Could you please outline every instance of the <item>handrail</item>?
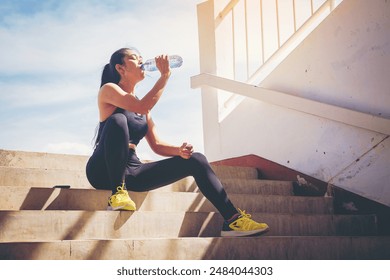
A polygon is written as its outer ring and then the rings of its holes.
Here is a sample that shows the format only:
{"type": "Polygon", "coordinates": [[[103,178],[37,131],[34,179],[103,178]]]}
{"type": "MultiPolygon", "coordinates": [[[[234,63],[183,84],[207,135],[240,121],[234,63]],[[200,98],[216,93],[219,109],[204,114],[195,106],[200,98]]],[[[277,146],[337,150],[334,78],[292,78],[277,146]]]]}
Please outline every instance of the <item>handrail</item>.
{"type": "MultiPolygon", "coordinates": [[[[337,5],[335,0],[322,0],[323,2],[318,8],[314,9],[314,0],[310,0],[310,15],[305,21],[298,29],[297,24],[298,21],[297,16],[297,11],[298,5],[295,0],[292,0],[293,9],[292,10],[293,21],[294,31],[292,37],[303,25],[307,26],[306,21],[314,21],[310,19],[317,14],[324,12],[324,8],[328,8],[331,12],[337,5]]],[[[247,0],[231,0],[223,9],[219,12],[214,21],[214,29],[216,30],[218,27],[231,12],[233,19],[234,17],[234,10],[238,3],[244,1],[245,9],[246,14],[246,6],[247,0]]],[[[265,56],[264,39],[263,20],[264,16],[263,11],[263,1],[259,0],[260,2],[260,11],[261,27],[261,40],[262,46],[261,50],[262,64],[264,64],[270,59],[271,59],[278,50],[275,50],[273,54],[266,58],[265,56]]],[[[275,6],[277,33],[277,43],[278,49],[286,43],[281,41],[280,18],[279,11],[279,0],[274,0],[275,6]]],[[[255,76],[261,71],[262,65],[260,65],[258,70],[254,74],[250,75],[248,73],[248,80],[251,80],[255,76]]],[[[247,24],[247,16],[245,13],[245,20],[247,24]]],[[[248,44],[248,38],[246,38],[246,44],[248,44]]],[[[233,39],[234,37],[234,30],[233,33],[233,39]]],[[[233,20],[233,26],[234,24],[234,19],[233,20]]]]}
{"type": "Polygon", "coordinates": [[[312,115],[343,123],[349,125],[380,133],[387,135],[390,135],[390,119],[385,118],[349,109],[312,100],[272,90],[267,89],[237,81],[216,76],[211,74],[204,73],[191,77],[191,88],[198,88],[203,86],[207,86],[241,95],[247,97],[252,98],[283,107],[312,115]]]}
{"type": "MultiPolygon", "coordinates": [[[[248,6],[250,2],[247,0],[231,0],[217,12],[213,21],[213,29],[215,33],[220,25],[230,16],[232,21],[230,29],[232,42],[225,42],[233,45],[232,61],[233,60],[232,68],[233,77],[228,77],[237,80],[244,80],[248,83],[252,84],[260,84],[279,63],[285,59],[288,55],[318,24],[321,21],[337,6],[336,1],[340,2],[343,0],[321,0],[315,8],[314,0],[309,0],[310,7],[307,15],[303,17],[299,16],[299,10],[302,5],[295,0],[292,0],[292,18],[294,29],[289,38],[283,38],[281,26],[281,1],[277,0],[267,2],[259,0],[259,7],[260,27],[261,46],[257,51],[261,60],[258,65],[251,65],[250,60],[249,40],[253,34],[248,34],[248,6]],[[276,17],[276,33],[277,45],[275,51],[266,46],[268,41],[263,24],[267,24],[264,20],[265,15],[263,9],[265,4],[269,4],[273,5],[275,9],[273,17],[276,17]],[[245,25],[245,38],[241,37],[245,42],[241,43],[244,49],[242,51],[246,53],[245,56],[241,56],[243,60],[241,64],[239,60],[236,56],[237,47],[234,27],[236,24],[236,17],[239,12],[243,19],[237,21],[245,25]],[[236,65],[241,65],[241,72],[237,72],[236,65]],[[240,73],[240,79],[236,74],[240,73]]],[[[228,96],[224,101],[220,100],[222,106],[219,113],[221,117],[228,115],[230,111],[242,101],[242,97],[235,95],[228,96]]]]}
{"type": "MultiPolygon", "coordinates": [[[[313,4],[311,7],[312,12],[311,17],[307,20],[296,30],[295,24],[296,20],[294,18],[294,29],[295,33],[289,38],[265,61],[263,63],[247,80],[246,82],[250,84],[258,84],[266,78],[279,63],[285,59],[288,55],[306,36],[309,33],[317,26],[316,22],[320,21],[326,13],[332,11],[334,8],[334,0],[332,1],[326,1],[315,11],[313,11],[313,4]]],[[[233,95],[227,99],[224,103],[224,108],[227,108],[238,102],[234,102],[239,98],[233,95]]],[[[263,55],[263,61],[264,59],[264,53],[263,55]]],[[[280,37],[278,34],[278,38],[280,37]]],[[[295,0],[294,5],[295,7],[295,0]]],[[[295,12],[294,15],[295,18],[295,12]]]]}
{"type": "Polygon", "coordinates": [[[306,20],[297,30],[294,30],[294,34],[287,39],[263,64],[259,67],[257,71],[248,78],[247,83],[260,82],[258,77],[263,71],[265,69],[281,61],[287,56],[291,49],[293,49],[303,40],[307,33],[310,33],[316,26],[316,22],[322,19],[321,16],[327,12],[327,10],[332,11],[333,7],[332,6],[333,1],[325,1],[315,12],[311,14],[311,17],[306,20]]]}
{"type": "Polygon", "coordinates": [[[233,10],[233,9],[240,0],[231,0],[225,7],[218,15],[218,16],[215,20],[215,27],[216,29],[219,25],[231,10],[233,10]]]}

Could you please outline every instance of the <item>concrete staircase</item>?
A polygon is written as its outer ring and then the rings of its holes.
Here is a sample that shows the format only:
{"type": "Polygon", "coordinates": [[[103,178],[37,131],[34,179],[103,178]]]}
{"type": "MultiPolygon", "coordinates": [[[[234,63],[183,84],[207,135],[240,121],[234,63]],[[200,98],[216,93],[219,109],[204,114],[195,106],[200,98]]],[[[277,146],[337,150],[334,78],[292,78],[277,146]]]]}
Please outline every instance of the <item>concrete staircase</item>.
{"type": "Polygon", "coordinates": [[[219,237],[222,222],[222,218],[198,190],[192,178],[186,178],[176,183],[154,191],[142,193],[129,193],[139,208],[134,212],[121,211],[115,212],[105,211],[109,191],[93,190],[85,178],[85,164],[88,157],[79,156],[0,150],[0,259],[188,259],[390,259],[390,236],[378,234],[377,215],[339,215],[334,212],[332,197],[314,196],[295,196],[293,182],[262,180],[258,178],[258,172],[255,168],[218,166],[213,167],[224,184],[229,195],[236,206],[246,210],[256,219],[269,224],[271,231],[261,237],[227,238],[219,237]]]}

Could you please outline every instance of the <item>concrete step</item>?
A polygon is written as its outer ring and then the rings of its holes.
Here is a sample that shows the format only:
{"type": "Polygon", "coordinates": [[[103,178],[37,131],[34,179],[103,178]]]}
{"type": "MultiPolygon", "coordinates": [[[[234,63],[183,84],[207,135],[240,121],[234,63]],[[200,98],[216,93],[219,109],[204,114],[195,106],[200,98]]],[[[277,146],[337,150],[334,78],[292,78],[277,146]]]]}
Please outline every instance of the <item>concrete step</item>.
{"type": "MultiPolygon", "coordinates": [[[[226,179],[222,178],[221,181],[224,186],[225,190],[229,193],[255,194],[270,195],[284,195],[289,196],[293,195],[293,185],[291,181],[278,181],[258,179],[226,179]]],[[[199,192],[199,190],[193,178],[194,177],[187,177],[174,183],[152,191],[163,192],[199,192]]],[[[0,184],[0,188],[9,188],[13,190],[20,189],[23,193],[32,188],[46,188],[51,189],[54,185],[70,186],[72,190],[79,189],[94,189],[90,186],[83,186],[79,187],[71,186],[68,184],[52,184],[45,186],[38,183],[34,186],[30,185],[25,180],[24,185],[17,185],[13,184],[9,185],[5,184],[0,184]]],[[[8,182],[12,182],[12,178],[7,178],[8,182]]]]}
{"type": "MultiPolygon", "coordinates": [[[[133,212],[125,211],[33,211],[23,210],[25,211],[0,211],[0,222],[1,226],[0,237],[0,242],[29,241],[107,239],[193,237],[219,237],[223,221],[221,214],[210,212],[159,212],[139,211],[133,212]]],[[[338,235],[342,236],[349,235],[360,236],[376,234],[376,217],[372,215],[298,215],[251,213],[254,220],[266,222],[270,227],[270,231],[265,235],[280,236],[305,236],[338,235]]]]}
{"type": "MultiPolygon", "coordinates": [[[[57,154],[34,152],[0,150],[0,167],[4,167],[22,169],[52,170],[68,170],[81,171],[84,173],[86,164],[88,160],[89,156],[57,154]]],[[[219,178],[255,179],[259,178],[257,168],[245,167],[215,166],[213,168],[219,178]]],[[[1,184],[5,186],[9,184],[1,184]]]]}
{"type": "Polygon", "coordinates": [[[84,169],[82,170],[70,170],[48,169],[28,168],[6,167],[0,167],[0,186],[18,186],[41,187],[52,187],[58,185],[68,185],[72,187],[76,187],[88,189],[92,188],[89,183],[86,177],[84,169]]]}
{"type": "Polygon", "coordinates": [[[244,260],[252,259],[263,260],[360,260],[390,260],[390,237],[369,237],[327,236],[316,237],[310,236],[288,236],[284,237],[262,236],[263,237],[233,238],[149,238],[114,240],[107,239],[97,240],[77,240],[55,241],[25,242],[0,243],[0,259],[47,260],[166,260],[221,260],[225,259],[244,260]]]}
{"type": "Polygon", "coordinates": [[[213,170],[219,178],[224,179],[246,179],[250,180],[253,179],[257,179],[259,178],[259,174],[257,169],[256,168],[246,167],[221,166],[211,165],[213,170]]]}
{"type": "Polygon", "coordinates": [[[271,230],[263,236],[247,238],[219,238],[223,221],[221,216],[199,191],[193,179],[189,177],[154,191],[141,193],[130,192],[130,196],[137,204],[138,210],[134,212],[120,211],[114,212],[105,210],[110,191],[94,190],[89,184],[85,175],[85,167],[88,157],[81,156],[0,150],[0,259],[227,259],[390,259],[390,237],[377,236],[377,219],[375,215],[333,215],[333,199],[328,197],[304,197],[294,196],[292,182],[278,182],[258,179],[258,172],[255,168],[239,167],[213,166],[214,171],[221,180],[231,199],[236,206],[250,213],[254,219],[268,223],[271,230]],[[56,185],[70,185],[70,189],[52,189],[56,185]]]}
{"type": "MultiPolygon", "coordinates": [[[[44,169],[30,168],[4,167],[0,167],[0,186],[30,187],[49,188],[56,186],[70,186],[71,188],[84,189],[93,189],[86,178],[85,169],[75,170],[44,169]]],[[[171,191],[192,191],[197,187],[192,177],[188,177],[168,186],[171,191]]]]}
{"type": "Polygon", "coordinates": [[[253,179],[229,179],[221,178],[221,181],[225,189],[228,193],[247,194],[275,195],[291,196],[294,195],[293,188],[293,183],[290,181],[277,181],[273,180],[253,179]]]}
{"type": "Polygon", "coordinates": [[[52,153],[32,152],[21,151],[1,150],[0,148],[0,166],[7,167],[22,168],[45,169],[75,170],[85,169],[86,163],[89,157],[80,155],[76,155],[56,154],[52,153]]]}
{"type": "MultiPolygon", "coordinates": [[[[293,183],[290,181],[280,181],[257,179],[246,179],[224,178],[220,178],[221,181],[225,189],[228,193],[254,194],[269,195],[281,195],[290,196],[294,195],[293,189],[294,191],[293,183]]],[[[177,182],[161,188],[155,190],[153,191],[173,192],[199,192],[199,190],[193,178],[194,177],[187,177],[177,182]]]]}
{"type": "MultiPolygon", "coordinates": [[[[52,187],[58,185],[68,185],[74,188],[83,188],[87,189],[92,188],[87,180],[85,172],[85,167],[76,170],[62,169],[29,168],[0,166],[0,186],[18,186],[41,187],[52,187]]],[[[238,180],[242,179],[249,180],[253,180],[257,179],[257,170],[252,168],[227,167],[215,166],[213,168],[220,179],[233,179],[238,180]]],[[[181,183],[180,190],[193,188],[194,181],[190,179],[181,183]]],[[[178,186],[174,186],[173,189],[178,188],[178,186]]]]}
{"type": "MultiPolygon", "coordinates": [[[[111,195],[111,191],[97,190],[73,189],[43,188],[4,187],[0,187],[1,192],[0,197],[0,210],[106,210],[108,197],[111,195]]],[[[306,197],[267,195],[245,194],[233,194],[228,194],[234,205],[249,212],[278,213],[287,213],[296,214],[300,213],[317,214],[333,214],[333,200],[329,197],[306,197]]],[[[213,212],[217,210],[214,207],[201,193],[192,192],[174,192],[153,191],[139,193],[133,192],[129,192],[131,198],[135,201],[138,211],[157,211],[161,212],[172,211],[196,211],[213,212]]]]}

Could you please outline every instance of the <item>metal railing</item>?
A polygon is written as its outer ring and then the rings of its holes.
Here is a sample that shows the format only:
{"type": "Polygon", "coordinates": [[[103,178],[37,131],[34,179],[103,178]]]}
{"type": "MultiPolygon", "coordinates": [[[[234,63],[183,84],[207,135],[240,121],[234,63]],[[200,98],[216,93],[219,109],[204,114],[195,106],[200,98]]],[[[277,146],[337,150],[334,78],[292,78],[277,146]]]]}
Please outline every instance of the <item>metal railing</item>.
{"type": "Polygon", "coordinates": [[[236,79],[239,75],[235,68],[239,64],[246,64],[246,82],[252,82],[261,70],[262,66],[277,56],[278,52],[283,46],[291,44],[291,41],[295,41],[299,39],[297,34],[308,33],[343,0],[236,0],[231,0],[218,14],[215,20],[215,30],[217,30],[223,22],[229,18],[231,22],[230,30],[225,29],[224,31],[231,32],[231,37],[232,41],[226,43],[233,46],[232,53],[232,60],[234,61],[234,77],[230,77],[236,79]],[[256,56],[262,59],[252,72],[249,66],[251,63],[251,58],[256,56]],[[235,30],[239,24],[244,24],[244,43],[239,39],[243,37],[235,30]],[[256,52],[250,44],[259,38],[262,47],[256,52]],[[238,61],[237,53],[241,53],[245,52],[245,61],[238,61]],[[250,18],[253,20],[256,16],[258,20],[258,26],[253,26],[253,21],[249,25],[250,18]],[[274,28],[275,34],[271,34],[270,28],[274,28]],[[244,45],[243,50],[238,46],[244,45]],[[254,30],[251,34],[250,30],[254,30]]]}
{"type": "Polygon", "coordinates": [[[239,94],[243,94],[248,97],[287,108],[297,111],[354,126],[386,135],[390,135],[390,119],[357,111],[320,102],[288,94],[259,87],[242,82],[240,82],[205,73],[192,77],[191,82],[193,88],[200,87],[205,84],[206,84],[210,87],[220,90],[224,90],[239,94]]]}
{"type": "MultiPolygon", "coordinates": [[[[216,4],[223,0],[209,1],[198,6],[200,42],[200,58],[201,74],[191,78],[191,84],[192,88],[202,87],[202,92],[208,93],[203,96],[203,113],[206,119],[205,126],[214,125],[210,131],[217,129],[219,124],[238,106],[241,101],[248,97],[272,103],[279,106],[296,110],[305,113],[318,116],[362,128],[389,135],[390,119],[319,102],[257,87],[262,80],[286,57],[292,52],[296,47],[341,1],[319,0],[232,0],[215,12],[216,4]],[[260,48],[259,53],[263,58],[252,73],[246,75],[242,80],[236,79],[235,63],[229,62],[229,58],[235,61],[236,46],[235,26],[238,15],[238,9],[242,12],[241,24],[245,26],[244,38],[245,44],[240,57],[245,57],[245,68],[248,69],[251,41],[248,30],[249,16],[247,3],[256,3],[262,8],[263,3],[275,3],[278,24],[276,28],[278,47],[273,53],[267,56],[264,48],[260,48]],[[279,4],[291,1],[293,9],[291,13],[294,32],[288,37],[282,37],[281,10],[279,4]],[[297,12],[297,4],[303,1],[310,3],[309,16],[304,19],[298,19],[297,12]],[[231,66],[234,71],[227,71],[220,64],[231,66]],[[221,51],[225,56],[221,58],[221,51]],[[223,35],[217,35],[219,31],[223,35]],[[226,33],[229,29],[231,34],[226,33]],[[233,54],[230,58],[229,54],[233,54]]],[[[256,27],[263,33],[264,23],[256,27]]],[[[264,13],[258,10],[259,19],[264,13]]]]}
{"type": "MultiPolygon", "coordinates": [[[[319,23],[343,0],[231,0],[216,13],[215,24],[215,32],[218,36],[219,29],[224,25],[218,40],[230,49],[231,53],[221,61],[217,61],[217,75],[235,80],[257,85],[262,82],[291,52],[319,23]],[[225,66],[218,67],[219,63],[226,64],[226,60],[230,60],[231,69],[227,71],[225,66]],[[224,73],[218,73],[218,69],[224,69],[224,73]]],[[[219,97],[219,113],[222,120],[227,115],[242,101],[244,97],[226,92],[219,97]]]]}

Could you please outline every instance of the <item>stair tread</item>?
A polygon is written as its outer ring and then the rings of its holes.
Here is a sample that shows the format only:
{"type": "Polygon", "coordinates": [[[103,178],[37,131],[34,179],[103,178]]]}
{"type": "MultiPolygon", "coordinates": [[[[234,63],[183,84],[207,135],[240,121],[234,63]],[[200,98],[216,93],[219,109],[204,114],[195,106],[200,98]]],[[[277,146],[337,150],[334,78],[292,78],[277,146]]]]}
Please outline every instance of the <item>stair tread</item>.
{"type": "MultiPolygon", "coordinates": [[[[168,212],[162,213],[154,211],[47,211],[22,210],[24,211],[0,211],[0,219],[2,223],[2,230],[0,234],[0,240],[4,241],[16,239],[31,240],[43,238],[48,239],[78,239],[103,238],[111,237],[115,238],[132,237],[213,236],[220,236],[223,220],[219,213],[211,212],[168,212]],[[164,227],[164,231],[159,230],[164,227]]],[[[358,216],[344,215],[311,215],[293,214],[285,215],[262,213],[251,213],[254,220],[265,222],[269,225],[271,230],[265,234],[278,236],[293,235],[376,235],[376,215],[362,215],[358,216]]]]}
{"type": "MultiPolygon", "coordinates": [[[[49,170],[79,170],[84,172],[86,164],[90,156],[80,155],[75,155],[51,153],[7,150],[0,149],[0,167],[21,168],[49,170]]],[[[234,174],[233,178],[250,175],[250,177],[257,178],[258,174],[256,168],[250,167],[236,167],[215,165],[211,164],[215,172],[228,176],[234,174]]]]}
{"type": "Polygon", "coordinates": [[[260,237],[240,238],[219,238],[223,220],[221,216],[211,204],[199,191],[192,177],[187,177],[175,183],[153,191],[141,193],[128,192],[139,208],[136,212],[105,211],[110,191],[92,189],[85,175],[85,165],[89,157],[80,156],[0,150],[0,226],[0,259],[227,259],[374,259],[390,257],[390,237],[377,235],[377,219],[375,215],[334,215],[333,210],[333,198],[321,196],[295,196],[293,182],[258,179],[258,169],[249,167],[211,166],[224,185],[229,196],[236,206],[248,211],[255,220],[267,223],[272,230],[260,237]],[[70,189],[53,189],[53,185],[70,185],[70,189]]]}
{"type": "Polygon", "coordinates": [[[390,259],[390,237],[374,237],[324,236],[320,237],[306,236],[286,236],[282,237],[266,236],[256,237],[224,238],[219,237],[207,238],[146,238],[90,240],[79,240],[35,242],[22,242],[0,243],[0,259],[7,259],[127,259],[146,260],[152,258],[146,252],[153,252],[153,260],[173,260],[230,259],[249,259],[298,260],[317,259],[321,260],[330,259],[390,259]]]}
{"type": "MultiPolygon", "coordinates": [[[[0,199],[0,210],[101,210],[105,210],[107,206],[107,200],[111,193],[110,191],[99,190],[38,188],[23,188],[3,187],[0,199]]],[[[333,209],[332,198],[328,197],[308,197],[276,195],[244,194],[229,193],[229,197],[237,207],[251,211],[274,212],[278,213],[289,212],[295,212],[302,213],[306,212],[321,213],[332,213],[333,209]]],[[[195,192],[129,192],[130,196],[136,203],[139,210],[148,211],[154,210],[159,211],[186,210],[215,211],[214,207],[201,193],[195,192]]]]}
{"type": "MultiPolygon", "coordinates": [[[[72,187],[85,188],[91,188],[91,187],[86,177],[85,170],[85,165],[76,169],[64,169],[42,168],[20,167],[16,167],[0,166],[0,185],[7,186],[29,186],[33,187],[40,186],[44,186],[51,187],[57,185],[68,185],[72,187]]],[[[257,169],[252,168],[229,167],[219,166],[212,166],[217,176],[222,179],[258,179],[257,169]]],[[[190,187],[193,181],[193,180],[187,183],[190,187]]],[[[184,181],[180,181],[179,184],[183,182],[184,181]]]]}

